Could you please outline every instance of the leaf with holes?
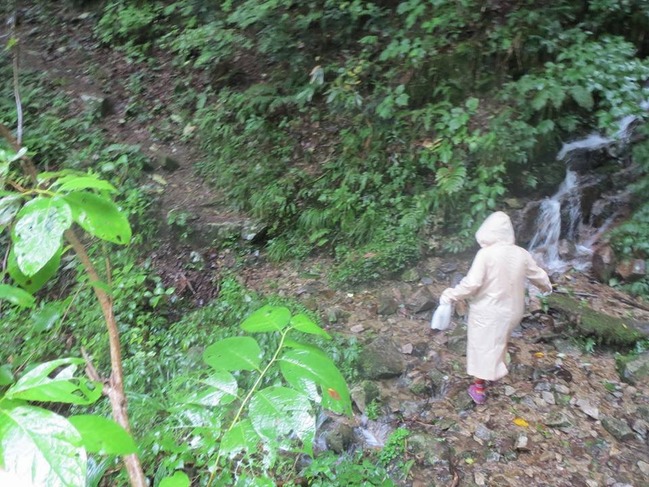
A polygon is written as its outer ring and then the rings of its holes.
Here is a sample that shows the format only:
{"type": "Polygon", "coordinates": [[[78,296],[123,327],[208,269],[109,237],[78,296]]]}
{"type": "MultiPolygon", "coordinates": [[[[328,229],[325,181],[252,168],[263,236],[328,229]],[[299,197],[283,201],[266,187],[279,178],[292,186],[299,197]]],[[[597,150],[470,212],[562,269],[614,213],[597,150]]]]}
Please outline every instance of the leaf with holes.
{"type": "Polygon", "coordinates": [[[281,331],[286,327],[291,319],[291,314],[288,308],[268,305],[261,308],[253,313],[241,323],[241,328],[245,331],[252,333],[259,332],[264,332],[281,331]]]}
{"type": "Polygon", "coordinates": [[[30,293],[34,293],[43,287],[57,272],[59,268],[61,259],[61,246],[47,263],[38,271],[34,274],[30,276],[25,275],[21,270],[18,264],[13,247],[10,251],[7,262],[7,271],[15,283],[30,293]]]}
{"type": "Polygon", "coordinates": [[[16,222],[12,232],[12,238],[17,264],[22,273],[27,276],[32,276],[42,269],[60,249],[64,231],[68,229],[72,223],[72,212],[69,205],[61,198],[56,197],[52,198],[39,197],[34,199],[26,204],[17,215],[16,222]]]}
{"type": "Polygon", "coordinates": [[[80,225],[83,229],[92,235],[103,240],[118,244],[128,244],[131,238],[131,228],[127,218],[111,200],[97,194],[82,191],[71,193],[63,197],[72,209],[72,217],[76,223],[80,225]]]}
{"type": "Polygon", "coordinates": [[[292,443],[291,435],[294,435],[302,441],[306,453],[312,455],[312,448],[315,435],[315,418],[312,413],[310,399],[303,394],[293,389],[277,386],[279,387],[270,387],[259,391],[252,397],[249,407],[249,417],[253,427],[259,436],[267,442],[277,442],[279,447],[285,449],[289,448],[292,443]]]}
{"type": "Polygon", "coordinates": [[[81,435],[82,443],[87,452],[105,455],[125,455],[137,452],[137,447],[133,439],[128,432],[113,420],[96,415],[75,415],[68,418],[70,422],[81,435]]]}
{"type": "Polygon", "coordinates": [[[73,404],[86,405],[94,403],[100,396],[102,392],[102,385],[83,377],[75,378],[74,374],[78,365],[85,364],[82,359],[69,358],[60,359],[40,364],[21,377],[4,395],[9,399],[17,399],[44,402],[59,402],[73,404]],[[53,373],[54,377],[50,378],[53,373]]]}
{"type": "Polygon", "coordinates": [[[86,487],[86,454],[81,445],[81,436],[68,420],[48,410],[27,405],[21,402],[2,400],[0,404],[0,463],[5,471],[15,475],[22,480],[24,485],[56,487],[86,487]]]}
{"type": "Polygon", "coordinates": [[[349,391],[346,383],[342,375],[333,362],[324,352],[313,349],[298,348],[285,353],[280,360],[280,370],[289,384],[299,391],[304,393],[311,399],[320,403],[324,407],[338,413],[351,414],[351,404],[349,391]]]}
{"type": "Polygon", "coordinates": [[[35,299],[32,295],[25,291],[19,288],[4,284],[0,284],[0,300],[5,300],[10,302],[15,305],[22,307],[31,307],[35,304],[35,299]]]}
{"type": "Polygon", "coordinates": [[[257,370],[261,361],[261,350],[256,340],[250,337],[230,337],[222,340],[207,347],[203,354],[203,360],[214,369],[218,371],[251,370],[257,370]]]}

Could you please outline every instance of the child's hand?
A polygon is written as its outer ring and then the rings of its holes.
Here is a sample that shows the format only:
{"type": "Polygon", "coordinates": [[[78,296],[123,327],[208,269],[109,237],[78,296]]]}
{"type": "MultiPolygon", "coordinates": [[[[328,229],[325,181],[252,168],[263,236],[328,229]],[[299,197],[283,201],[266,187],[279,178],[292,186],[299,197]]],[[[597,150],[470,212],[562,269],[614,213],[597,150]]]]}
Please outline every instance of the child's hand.
{"type": "Polygon", "coordinates": [[[452,304],[452,300],[447,296],[443,293],[442,294],[439,299],[439,304],[452,304]]]}

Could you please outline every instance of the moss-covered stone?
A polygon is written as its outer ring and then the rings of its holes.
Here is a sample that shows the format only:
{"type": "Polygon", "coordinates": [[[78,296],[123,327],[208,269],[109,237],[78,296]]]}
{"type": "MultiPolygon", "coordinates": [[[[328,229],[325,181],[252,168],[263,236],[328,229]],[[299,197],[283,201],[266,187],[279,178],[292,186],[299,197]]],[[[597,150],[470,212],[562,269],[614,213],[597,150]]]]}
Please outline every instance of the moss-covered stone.
{"type": "Polygon", "coordinates": [[[646,337],[641,332],[634,328],[633,324],[629,321],[602,313],[586,306],[576,298],[561,294],[553,294],[547,299],[550,308],[563,315],[569,320],[583,336],[595,336],[604,344],[627,347],[632,346],[639,340],[646,337]]]}

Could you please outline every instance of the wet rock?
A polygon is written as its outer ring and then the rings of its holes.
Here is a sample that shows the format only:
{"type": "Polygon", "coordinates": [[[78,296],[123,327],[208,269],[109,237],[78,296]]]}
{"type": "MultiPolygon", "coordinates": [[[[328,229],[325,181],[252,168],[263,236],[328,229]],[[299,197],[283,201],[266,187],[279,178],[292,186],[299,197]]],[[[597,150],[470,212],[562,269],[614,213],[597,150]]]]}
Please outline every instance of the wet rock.
{"type": "Polygon", "coordinates": [[[646,351],[636,358],[626,363],[622,370],[622,378],[632,384],[637,385],[649,383],[649,351],[646,351]]]}
{"type": "Polygon", "coordinates": [[[350,393],[352,400],[360,412],[364,414],[368,404],[380,400],[380,390],[376,383],[367,380],[353,387],[350,393]]]}
{"type": "Polygon", "coordinates": [[[251,220],[246,220],[248,221],[244,221],[240,236],[242,240],[252,243],[256,243],[263,239],[266,234],[268,227],[262,223],[251,220]]]}
{"type": "Polygon", "coordinates": [[[410,343],[403,345],[401,349],[402,353],[403,353],[407,355],[413,354],[412,353],[414,349],[413,345],[410,343]]]}
{"type": "Polygon", "coordinates": [[[574,259],[577,254],[576,246],[574,242],[566,239],[560,240],[558,250],[560,258],[568,261],[574,259]]]}
{"type": "Polygon", "coordinates": [[[354,441],[354,433],[352,428],[348,425],[344,423],[336,423],[336,425],[330,430],[325,433],[325,439],[328,449],[329,449],[338,454],[345,452],[354,441]]]}
{"type": "Polygon", "coordinates": [[[426,402],[418,401],[403,401],[400,403],[399,410],[403,418],[408,421],[414,420],[418,418],[424,409],[426,402]]]}
{"type": "Polygon", "coordinates": [[[562,384],[555,384],[554,386],[554,390],[559,393],[562,394],[566,395],[570,394],[570,388],[562,384]]]}
{"type": "Polygon", "coordinates": [[[562,412],[558,411],[555,411],[548,414],[544,417],[542,421],[546,426],[559,429],[571,427],[572,425],[568,416],[562,412]]]}
{"type": "Polygon", "coordinates": [[[437,270],[445,274],[450,274],[458,270],[458,264],[455,262],[445,262],[443,263],[437,267],[437,270]]]}
{"type": "Polygon", "coordinates": [[[625,421],[620,419],[607,416],[603,416],[601,422],[603,427],[607,431],[615,438],[619,441],[626,441],[634,438],[633,432],[625,421]]]}
{"type": "Polygon", "coordinates": [[[649,430],[649,426],[648,423],[641,419],[636,419],[632,425],[632,429],[642,437],[646,437],[649,430]]]}
{"type": "Polygon", "coordinates": [[[557,404],[553,393],[548,391],[544,391],[541,393],[543,400],[548,404],[553,405],[557,404]]]}
{"type": "Polygon", "coordinates": [[[447,348],[451,351],[457,354],[462,356],[466,355],[467,337],[466,330],[460,326],[456,326],[448,336],[447,344],[447,348]]]}
{"type": "Polygon", "coordinates": [[[397,312],[399,305],[397,301],[394,297],[390,296],[380,296],[377,311],[379,315],[387,316],[395,314],[397,312]]]}
{"type": "Polygon", "coordinates": [[[415,433],[408,438],[407,447],[408,452],[416,457],[422,465],[432,467],[443,465],[444,466],[448,465],[449,451],[447,446],[436,437],[425,433],[415,433]]]}
{"type": "Polygon", "coordinates": [[[514,381],[520,381],[527,380],[531,379],[534,375],[535,369],[531,366],[526,364],[520,363],[510,364],[509,369],[510,375],[514,381]]]}
{"type": "Polygon", "coordinates": [[[434,399],[438,399],[443,397],[446,391],[448,382],[448,377],[442,372],[436,369],[432,369],[428,371],[427,376],[430,381],[431,394],[434,399]]]}
{"type": "Polygon", "coordinates": [[[631,201],[631,195],[627,192],[623,192],[612,195],[606,195],[594,202],[591,208],[590,221],[591,225],[598,228],[604,225],[607,221],[607,220],[620,212],[628,212],[631,201]]]}
{"type": "Polygon", "coordinates": [[[359,324],[351,327],[350,330],[352,333],[362,333],[364,330],[365,332],[365,327],[361,324],[359,324]]]}
{"type": "Polygon", "coordinates": [[[637,415],[642,419],[648,423],[649,423],[649,405],[639,405],[637,409],[637,415]]]}
{"type": "Polygon", "coordinates": [[[421,277],[418,269],[416,268],[411,268],[404,271],[401,276],[401,280],[405,282],[410,282],[410,283],[419,281],[420,277],[421,277]]]}
{"type": "Polygon", "coordinates": [[[516,389],[513,387],[508,385],[504,387],[504,394],[509,397],[515,394],[516,393],[516,389]]]}
{"type": "Polygon", "coordinates": [[[473,437],[484,442],[490,442],[493,437],[493,431],[491,430],[483,424],[478,424],[476,428],[473,437]]]}
{"type": "Polygon", "coordinates": [[[587,306],[583,306],[579,300],[567,295],[555,293],[548,297],[549,306],[570,321],[580,333],[586,336],[594,336],[600,338],[603,342],[614,345],[627,346],[633,346],[643,335],[627,321],[615,316],[604,313],[587,306]]]}
{"type": "Polygon", "coordinates": [[[644,260],[640,259],[634,259],[632,260],[626,260],[619,263],[616,267],[616,273],[626,281],[629,282],[635,281],[645,277],[646,273],[646,265],[644,260]]]}
{"type": "Polygon", "coordinates": [[[588,416],[595,420],[599,420],[599,410],[596,406],[592,405],[590,401],[586,399],[578,399],[576,402],[576,406],[583,412],[588,416]]]}
{"type": "Polygon", "coordinates": [[[649,463],[642,461],[638,461],[637,464],[638,468],[644,476],[648,478],[649,480],[649,463]]]}
{"type": "Polygon", "coordinates": [[[466,391],[462,389],[452,400],[454,406],[457,411],[468,411],[474,408],[475,404],[471,398],[466,391]]]}
{"type": "Polygon", "coordinates": [[[406,307],[413,313],[420,313],[429,310],[433,308],[437,305],[437,301],[427,287],[421,286],[406,302],[406,307]]]}
{"type": "Polygon", "coordinates": [[[372,379],[383,379],[395,377],[401,375],[405,369],[405,364],[400,350],[391,338],[385,336],[381,336],[375,340],[363,349],[359,357],[359,362],[361,370],[365,378],[372,379]]]}
{"type": "Polygon", "coordinates": [[[114,105],[111,100],[104,96],[87,94],[81,94],[80,97],[84,105],[86,113],[90,114],[91,118],[98,120],[114,113],[115,112],[114,105]]]}
{"type": "Polygon", "coordinates": [[[615,272],[616,262],[616,258],[613,250],[610,246],[606,245],[596,249],[593,254],[592,261],[592,272],[599,281],[607,284],[615,272]]]}
{"type": "Polygon", "coordinates": [[[339,307],[333,306],[335,307],[329,307],[324,310],[325,319],[329,324],[340,323],[344,323],[349,316],[349,314],[339,307]]]}
{"type": "Polygon", "coordinates": [[[522,434],[520,435],[519,435],[516,441],[514,446],[515,450],[522,451],[529,451],[530,449],[528,445],[529,441],[528,437],[526,435],[522,434]]]}
{"type": "Polygon", "coordinates": [[[542,201],[539,200],[530,202],[521,210],[513,213],[512,218],[512,222],[519,245],[526,246],[529,244],[535,233],[537,228],[537,221],[539,216],[539,212],[542,201]]]}

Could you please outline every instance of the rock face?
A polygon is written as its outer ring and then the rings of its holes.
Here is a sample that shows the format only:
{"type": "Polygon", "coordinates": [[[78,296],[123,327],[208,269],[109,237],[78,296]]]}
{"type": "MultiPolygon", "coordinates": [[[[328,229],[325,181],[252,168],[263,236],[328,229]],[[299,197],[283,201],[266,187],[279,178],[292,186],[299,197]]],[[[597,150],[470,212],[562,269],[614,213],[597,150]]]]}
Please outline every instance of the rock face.
{"type": "Polygon", "coordinates": [[[360,368],[365,378],[370,379],[385,379],[395,377],[401,375],[405,370],[405,363],[401,351],[392,339],[385,336],[381,336],[364,348],[359,357],[359,362],[360,368]]]}
{"type": "Polygon", "coordinates": [[[627,441],[635,437],[634,436],[633,432],[626,422],[621,419],[610,417],[603,417],[601,421],[603,427],[614,437],[619,441],[627,441]]]}

